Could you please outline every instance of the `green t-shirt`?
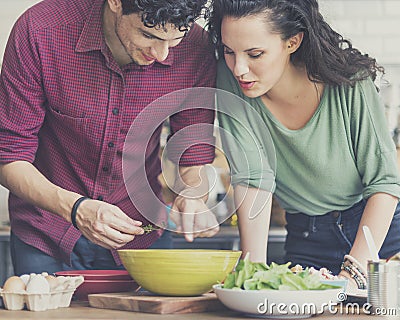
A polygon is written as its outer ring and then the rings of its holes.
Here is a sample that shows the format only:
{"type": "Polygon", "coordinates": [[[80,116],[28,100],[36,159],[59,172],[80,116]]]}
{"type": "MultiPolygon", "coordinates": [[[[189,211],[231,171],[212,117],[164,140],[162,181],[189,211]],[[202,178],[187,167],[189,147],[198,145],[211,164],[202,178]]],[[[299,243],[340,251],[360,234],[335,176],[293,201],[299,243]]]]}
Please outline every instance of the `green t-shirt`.
{"type": "Polygon", "coordinates": [[[269,111],[260,98],[249,98],[243,94],[237,82],[223,60],[219,61],[217,86],[221,91],[218,95],[218,119],[221,130],[222,146],[231,167],[232,184],[245,184],[274,192],[282,207],[289,213],[302,212],[311,215],[320,215],[335,210],[345,210],[363,198],[367,198],[376,193],[381,192],[400,197],[400,180],[397,164],[396,147],[390,135],[386,121],[383,104],[371,79],[360,81],[353,87],[343,85],[336,87],[326,85],[319,105],[313,116],[304,127],[298,130],[291,130],[282,125],[269,111]],[[271,173],[275,171],[275,184],[271,173]],[[231,93],[240,98],[233,98],[231,93]]]}

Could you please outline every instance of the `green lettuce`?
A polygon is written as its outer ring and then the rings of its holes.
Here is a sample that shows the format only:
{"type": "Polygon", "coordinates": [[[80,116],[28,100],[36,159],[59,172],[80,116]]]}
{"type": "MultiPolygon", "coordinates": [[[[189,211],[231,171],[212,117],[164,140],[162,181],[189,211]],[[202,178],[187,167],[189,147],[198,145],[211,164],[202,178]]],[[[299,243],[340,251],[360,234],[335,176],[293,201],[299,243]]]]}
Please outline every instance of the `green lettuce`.
{"type": "Polygon", "coordinates": [[[322,283],[318,274],[311,274],[307,268],[298,273],[293,273],[289,267],[292,264],[289,262],[285,264],[277,264],[273,262],[269,265],[262,263],[254,263],[250,261],[248,253],[243,260],[242,258],[238,263],[234,271],[227,276],[223,284],[223,288],[227,289],[242,290],[323,290],[341,287],[322,283]]]}

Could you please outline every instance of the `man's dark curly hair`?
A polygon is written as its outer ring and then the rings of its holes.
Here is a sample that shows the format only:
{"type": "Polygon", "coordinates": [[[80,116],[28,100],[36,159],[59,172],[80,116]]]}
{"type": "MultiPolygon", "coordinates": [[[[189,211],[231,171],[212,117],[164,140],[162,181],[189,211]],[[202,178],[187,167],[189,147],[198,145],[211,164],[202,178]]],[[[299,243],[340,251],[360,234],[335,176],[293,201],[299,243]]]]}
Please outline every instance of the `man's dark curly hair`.
{"type": "Polygon", "coordinates": [[[207,2],[207,0],[121,0],[122,6],[122,13],[126,15],[134,13],[141,13],[143,22],[146,27],[164,27],[168,24],[172,24],[182,31],[187,30],[195,20],[201,16],[207,2]]]}

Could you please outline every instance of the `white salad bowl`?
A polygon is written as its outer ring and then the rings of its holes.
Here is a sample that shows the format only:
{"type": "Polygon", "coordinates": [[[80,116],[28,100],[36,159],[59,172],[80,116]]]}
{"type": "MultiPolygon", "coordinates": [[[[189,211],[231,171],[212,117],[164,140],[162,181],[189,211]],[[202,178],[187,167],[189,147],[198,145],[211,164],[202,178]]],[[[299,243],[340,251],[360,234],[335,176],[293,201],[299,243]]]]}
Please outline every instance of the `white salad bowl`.
{"type": "Polygon", "coordinates": [[[221,284],[215,284],[213,288],[219,300],[227,307],[231,309],[245,314],[249,316],[263,318],[295,318],[293,319],[305,318],[331,310],[333,313],[337,304],[342,301],[345,296],[343,292],[343,288],[339,288],[320,290],[295,290],[291,291],[283,290],[251,290],[229,289],[224,289],[221,284]]]}

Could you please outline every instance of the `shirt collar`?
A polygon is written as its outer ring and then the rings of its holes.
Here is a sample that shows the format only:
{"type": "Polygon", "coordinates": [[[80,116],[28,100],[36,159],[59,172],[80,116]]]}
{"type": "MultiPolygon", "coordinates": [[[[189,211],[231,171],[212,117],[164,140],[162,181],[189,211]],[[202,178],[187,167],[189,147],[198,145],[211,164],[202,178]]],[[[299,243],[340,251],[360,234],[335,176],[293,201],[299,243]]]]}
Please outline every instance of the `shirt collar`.
{"type": "Polygon", "coordinates": [[[78,41],[76,47],[76,52],[86,52],[96,50],[101,50],[104,45],[105,47],[105,42],[103,34],[102,19],[102,11],[104,0],[95,0],[90,11],[86,20],[78,41]]]}
{"type": "MultiPolygon", "coordinates": [[[[103,33],[102,19],[103,9],[104,0],[95,0],[83,28],[76,46],[76,52],[87,52],[96,50],[100,50],[104,49],[106,45],[103,33]]],[[[157,63],[162,65],[169,66],[173,64],[174,60],[173,47],[169,51],[168,57],[162,62],[156,62],[150,65],[151,66],[157,63]]]]}

